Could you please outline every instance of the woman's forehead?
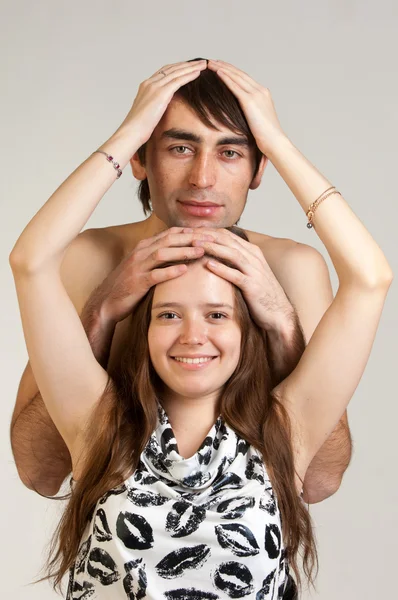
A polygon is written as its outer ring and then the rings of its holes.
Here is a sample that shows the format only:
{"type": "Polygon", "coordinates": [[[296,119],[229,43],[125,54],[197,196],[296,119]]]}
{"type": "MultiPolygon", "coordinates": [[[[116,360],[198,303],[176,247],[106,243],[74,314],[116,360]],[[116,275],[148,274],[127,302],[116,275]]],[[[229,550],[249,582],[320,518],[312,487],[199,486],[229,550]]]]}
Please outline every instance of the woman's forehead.
{"type": "Polygon", "coordinates": [[[235,297],[233,285],[226,280],[211,272],[206,266],[206,259],[188,265],[187,271],[180,276],[157,285],[154,292],[153,302],[153,306],[160,302],[166,302],[190,305],[215,304],[229,304],[233,307],[235,297]]]}

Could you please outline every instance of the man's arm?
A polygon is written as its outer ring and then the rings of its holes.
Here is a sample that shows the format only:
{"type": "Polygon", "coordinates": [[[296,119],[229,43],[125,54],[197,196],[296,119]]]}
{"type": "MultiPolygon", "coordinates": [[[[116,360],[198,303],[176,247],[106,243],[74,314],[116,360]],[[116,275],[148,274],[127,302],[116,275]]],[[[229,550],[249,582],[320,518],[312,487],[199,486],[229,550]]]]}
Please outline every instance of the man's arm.
{"type": "MultiPolygon", "coordinates": [[[[297,313],[307,344],[320,320],[332,302],[333,296],[328,269],[324,259],[314,248],[301,244],[292,243],[289,249],[275,262],[271,259],[269,263],[297,313]]],[[[341,483],[343,475],[350,462],[352,446],[346,411],[340,422],[313,459],[307,471],[304,481],[304,500],[309,503],[314,503],[322,501],[337,491],[341,483]]],[[[277,353],[277,348],[283,346],[286,360],[279,363],[280,375],[284,378],[283,371],[294,363],[294,356],[297,349],[297,337],[293,327],[289,327],[289,319],[285,319],[285,325],[271,333],[270,345],[273,344],[273,352],[277,353]]]]}
{"type": "MultiPolygon", "coordinates": [[[[62,483],[71,470],[71,459],[68,449],[50,417],[39,392],[30,364],[28,363],[21,379],[11,423],[11,445],[18,472],[22,482],[30,489],[47,496],[53,496],[58,492],[62,483]]],[[[94,354],[100,363],[107,358],[112,337],[109,323],[105,328],[98,318],[95,305],[91,296],[84,307],[84,301],[98,282],[102,280],[111,267],[103,254],[106,243],[102,234],[87,230],[77,238],[66,254],[62,270],[63,281],[73,302],[81,317],[93,349],[94,354]],[[101,240],[96,240],[99,234],[101,240]]]]}

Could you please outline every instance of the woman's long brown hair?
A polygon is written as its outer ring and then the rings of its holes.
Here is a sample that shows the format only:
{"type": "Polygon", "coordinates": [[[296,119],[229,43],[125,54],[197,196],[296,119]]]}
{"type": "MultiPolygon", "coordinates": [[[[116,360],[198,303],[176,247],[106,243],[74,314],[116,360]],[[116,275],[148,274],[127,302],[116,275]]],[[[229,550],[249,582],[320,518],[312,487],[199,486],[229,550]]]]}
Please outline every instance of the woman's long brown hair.
{"type": "MultiPolygon", "coordinates": [[[[157,398],[161,398],[161,383],[151,364],[147,339],[154,289],[152,288],[136,307],[132,316],[129,338],[132,344],[126,346],[120,364],[110,375],[107,387],[93,412],[87,432],[87,446],[84,463],[84,470],[74,488],[52,541],[47,578],[54,578],[54,588],[60,586],[61,579],[75,561],[83,533],[94,512],[98,500],[107,492],[127,479],[137,468],[140,456],[157,424],[157,398]]],[[[280,508],[286,556],[300,586],[299,562],[298,557],[300,552],[305,576],[312,584],[317,563],[317,553],[309,514],[296,489],[294,464],[291,440],[290,420],[285,408],[271,392],[279,382],[268,360],[267,335],[251,318],[249,311],[240,291],[235,287],[236,312],[242,335],[240,359],[235,371],[226,384],[220,399],[220,413],[226,423],[240,436],[261,452],[280,508]]]]}

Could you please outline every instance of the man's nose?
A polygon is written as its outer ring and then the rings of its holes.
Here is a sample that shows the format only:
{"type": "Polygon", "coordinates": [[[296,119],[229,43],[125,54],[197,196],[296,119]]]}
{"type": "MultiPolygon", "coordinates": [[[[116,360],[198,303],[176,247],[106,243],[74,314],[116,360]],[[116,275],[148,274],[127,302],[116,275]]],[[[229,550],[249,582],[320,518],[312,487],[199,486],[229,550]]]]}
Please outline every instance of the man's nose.
{"type": "Polygon", "coordinates": [[[191,170],[189,176],[189,182],[193,187],[204,189],[212,186],[215,184],[216,172],[216,167],[214,158],[208,154],[203,153],[196,156],[191,166],[191,170]]]}
{"type": "Polygon", "coordinates": [[[195,320],[187,320],[183,325],[182,330],[180,334],[180,343],[187,345],[200,345],[204,344],[207,340],[207,335],[206,328],[203,323],[201,323],[195,320]]]}

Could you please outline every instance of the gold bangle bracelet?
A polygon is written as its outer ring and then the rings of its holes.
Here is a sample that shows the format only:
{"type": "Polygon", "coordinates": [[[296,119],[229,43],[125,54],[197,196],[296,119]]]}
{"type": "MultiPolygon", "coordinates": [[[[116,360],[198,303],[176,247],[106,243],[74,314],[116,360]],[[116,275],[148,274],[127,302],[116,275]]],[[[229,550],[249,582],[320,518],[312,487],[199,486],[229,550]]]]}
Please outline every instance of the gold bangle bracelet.
{"type": "Polygon", "coordinates": [[[341,193],[333,186],[326,190],[310,205],[306,215],[308,219],[307,226],[309,229],[314,227],[313,220],[315,212],[319,205],[327,198],[333,194],[337,194],[341,195],[341,193]]]}

